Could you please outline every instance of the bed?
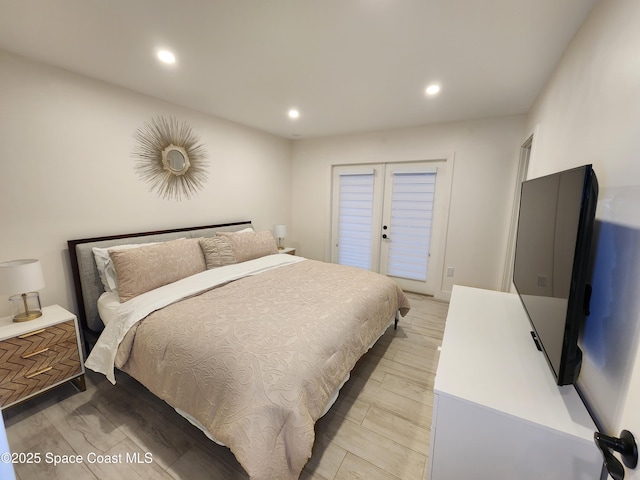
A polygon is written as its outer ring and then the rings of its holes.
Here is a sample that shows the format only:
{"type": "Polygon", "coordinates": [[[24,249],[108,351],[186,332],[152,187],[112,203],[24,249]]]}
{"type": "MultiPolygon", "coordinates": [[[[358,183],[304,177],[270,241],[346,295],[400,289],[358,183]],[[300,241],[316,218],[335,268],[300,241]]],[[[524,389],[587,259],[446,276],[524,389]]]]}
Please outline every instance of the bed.
{"type": "Polygon", "coordinates": [[[392,279],[372,272],[278,253],[271,232],[254,232],[250,221],[225,224],[68,241],[82,333],[88,354],[84,366],[101,373],[115,384],[115,368],[128,373],[218,443],[228,447],[253,480],[297,479],[312,453],[315,422],[329,409],[357,361],[398,318],[410,309],[408,299],[392,279]]]}

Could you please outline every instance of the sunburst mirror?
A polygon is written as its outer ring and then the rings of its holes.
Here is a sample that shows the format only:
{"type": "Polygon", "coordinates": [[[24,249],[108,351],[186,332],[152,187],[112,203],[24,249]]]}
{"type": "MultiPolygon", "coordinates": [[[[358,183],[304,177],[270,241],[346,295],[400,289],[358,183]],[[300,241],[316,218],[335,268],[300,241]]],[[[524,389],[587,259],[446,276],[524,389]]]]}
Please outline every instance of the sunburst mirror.
{"type": "Polygon", "coordinates": [[[150,184],[150,191],[157,191],[158,195],[166,199],[182,200],[183,197],[188,199],[195,195],[203,188],[207,178],[207,152],[197,135],[186,122],[179,123],[174,117],[157,116],[137,130],[134,135],[136,143],[133,153],[136,163],[134,168],[142,180],[150,184]]]}

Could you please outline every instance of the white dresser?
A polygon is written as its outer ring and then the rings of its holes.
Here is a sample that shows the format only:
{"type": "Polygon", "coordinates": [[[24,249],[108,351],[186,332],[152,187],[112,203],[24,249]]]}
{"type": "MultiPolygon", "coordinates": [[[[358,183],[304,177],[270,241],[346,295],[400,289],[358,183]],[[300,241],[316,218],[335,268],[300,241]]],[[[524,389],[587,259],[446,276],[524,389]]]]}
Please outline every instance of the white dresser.
{"type": "Polygon", "coordinates": [[[593,441],[595,426],[573,386],[558,387],[542,353],[536,349],[530,333],[530,323],[517,295],[455,285],[452,294],[434,388],[434,404],[429,463],[426,476],[432,480],[571,479],[590,480],[599,479],[603,460],[593,441]]]}

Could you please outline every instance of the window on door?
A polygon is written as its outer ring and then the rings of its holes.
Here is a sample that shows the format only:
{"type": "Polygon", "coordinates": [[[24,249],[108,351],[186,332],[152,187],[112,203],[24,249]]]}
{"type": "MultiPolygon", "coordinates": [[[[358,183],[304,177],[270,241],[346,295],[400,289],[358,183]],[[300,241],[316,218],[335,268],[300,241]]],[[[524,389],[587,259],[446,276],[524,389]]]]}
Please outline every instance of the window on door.
{"type": "Polygon", "coordinates": [[[337,263],[344,265],[359,267],[367,270],[372,269],[372,256],[374,205],[374,191],[375,173],[373,169],[366,171],[349,173],[345,172],[339,175],[338,188],[339,188],[338,239],[339,248],[337,263]]]}

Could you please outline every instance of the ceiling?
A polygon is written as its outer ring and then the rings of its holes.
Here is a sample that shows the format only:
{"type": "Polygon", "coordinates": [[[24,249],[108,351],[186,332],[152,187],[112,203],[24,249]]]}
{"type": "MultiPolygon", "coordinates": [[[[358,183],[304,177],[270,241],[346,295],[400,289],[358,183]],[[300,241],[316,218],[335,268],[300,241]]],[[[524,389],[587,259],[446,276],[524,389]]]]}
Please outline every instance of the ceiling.
{"type": "Polygon", "coordinates": [[[288,138],[304,138],[398,128],[439,122],[526,113],[571,40],[598,0],[109,0],[0,0],[0,49],[288,138]],[[171,49],[178,59],[174,65],[162,65],[154,55],[159,48],[171,49]],[[441,84],[441,92],[432,98],[424,94],[425,87],[431,83],[441,84]],[[286,114],[291,107],[299,109],[300,117],[292,121],[286,114]]]}

